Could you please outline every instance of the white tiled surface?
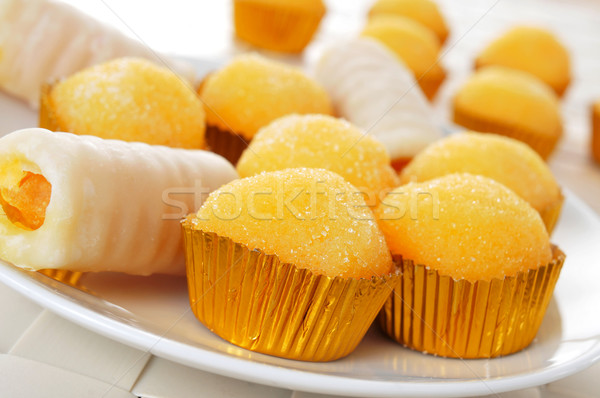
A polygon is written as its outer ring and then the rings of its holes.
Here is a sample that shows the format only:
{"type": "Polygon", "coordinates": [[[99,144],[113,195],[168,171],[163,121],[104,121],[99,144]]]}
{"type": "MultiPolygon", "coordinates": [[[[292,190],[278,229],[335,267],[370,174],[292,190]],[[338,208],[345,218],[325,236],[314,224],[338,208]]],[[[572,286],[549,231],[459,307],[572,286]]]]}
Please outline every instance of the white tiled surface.
{"type": "Polygon", "coordinates": [[[50,397],[71,398],[92,397],[115,398],[135,398],[133,394],[128,391],[115,387],[108,383],[92,378],[34,361],[15,356],[0,354],[0,389],[3,397],[17,398],[22,397],[50,397]]]}
{"type": "MultiPolygon", "coordinates": [[[[14,398],[37,397],[59,398],[92,397],[116,398],[137,396],[152,398],[237,398],[333,398],[329,396],[297,392],[254,384],[204,372],[158,358],[107,339],[67,322],[21,297],[5,285],[0,285],[0,344],[8,353],[0,353],[0,397],[14,398]],[[4,311],[9,306],[13,311],[4,311]],[[13,338],[22,335],[21,339],[13,338]]],[[[585,371],[565,379],[541,387],[494,395],[488,398],[600,398],[600,362],[585,371]]]]}
{"type": "Polygon", "coordinates": [[[98,335],[54,315],[47,311],[43,311],[10,350],[9,354],[38,361],[46,364],[75,372],[85,376],[98,378],[122,389],[129,390],[133,387],[149,359],[150,355],[98,335]]]}
{"type": "Polygon", "coordinates": [[[157,357],[153,357],[131,391],[138,396],[158,398],[166,397],[193,398],[208,398],[212,397],[233,398],[239,397],[252,398],[287,398],[291,397],[291,391],[234,380],[230,378],[198,371],[157,357]]]}
{"type": "MultiPolygon", "coordinates": [[[[0,284],[0,397],[100,397],[113,398],[142,396],[159,398],[212,397],[329,398],[325,396],[261,386],[199,371],[152,356],[97,335],[61,319],[0,284]]],[[[532,22],[551,27],[567,44],[573,55],[576,79],[562,103],[568,132],[560,151],[553,159],[551,165],[560,180],[600,213],[600,169],[591,163],[587,155],[588,124],[587,106],[593,98],[600,97],[600,3],[594,1],[538,0],[517,1],[473,0],[463,1],[439,0],[453,30],[443,62],[451,73],[436,101],[436,109],[441,117],[448,117],[448,99],[469,73],[473,55],[488,40],[498,34],[508,26],[519,21],[532,22]],[[490,12],[478,23],[479,18],[491,8],[490,12]]],[[[144,10],[140,13],[140,2],[129,0],[81,0],[78,6],[141,39],[158,50],[189,57],[201,57],[220,62],[232,54],[247,49],[242,45],[232,45],[229,2],[224,0],[191,2],[182,0],[144,2],[144,10]]],[[[543,387],[496,395],[502,398],[600,398],[600,363],[583,372],[543,387]]],[[[328,1],[329,12],[316,42],[307,52],[308,58],[318,50],[319,43],[355,34],[360,29],[369,1],[328,1]]]]}

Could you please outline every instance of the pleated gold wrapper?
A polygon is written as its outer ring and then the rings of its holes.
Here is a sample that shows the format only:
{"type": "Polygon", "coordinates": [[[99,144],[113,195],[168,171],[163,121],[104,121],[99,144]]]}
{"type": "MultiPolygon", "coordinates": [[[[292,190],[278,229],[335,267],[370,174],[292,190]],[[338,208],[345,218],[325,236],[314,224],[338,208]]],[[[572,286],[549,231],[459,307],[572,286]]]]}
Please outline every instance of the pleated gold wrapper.
{"type": "Polygon", "coordinates": [[[549,235],[553,232],[558,220],[561,213],[563,202],[564,204],[564,196],[561,194],[559,199],[544,209],[539,212],[543,222],[545,225],[549,235]]]}
{"type": "Polygon", "coordinates": [[[205,134],[206,144],[209,150],[222,156],[232,163],[235,166],[243,152],[248,146],[250,142],[249,140],[232,132],[224,130],[214,126],[207,125],[205,134]]]}
{"type": "Polygon", "coordinates": [[[51,131],[63,131],[55,114],[54,107],[52,103],[50,94],[52,90],[52,84],[48,83],[42,86],[41,91],[40,103],[39,120],[38,126],[47,129],[51,131]]]}
{"type": "Polygon", "coordinates": [[[596,163],[600,164],[600,100],[593,104],[592,107],[591,116],[592,120],[591,121],[592,127],[591,140],[590,144],[591,146],[591,150],[592,158],[596,163]]]}
{"type": "Polygon", "coordinates": [[[503,279],[471,282],[464,280],[455,280],[449,276],[443,276],[423,265],[416,265],[411,261],[396,256],[395,260],[403,273],[401,282],[385,304],[379,316],[379,322],[386,334],[398,342],[414,350],[446,357],[461,358],[490,358],[514,353],[528,346],[536,335],[541,324],[566,256],[557,247],[553,247],[553,259],[550,264],[503,279]]]}
{"type": "Polygon", "coordinates": [[[255,46],[269,50],[290,53],[299,53],[308,45],[318,28],[321,20],[325,13],[325,8],[317,8],[313,10],[303,9],[283,3],[277,4],[268,4],[264,2],[249,0],[235,0],[234,5],[234,22],[236,34],[239,38],[255,46]]]}
{"type": "Polygon", "coordinates": [[[53,269],[44,269],[37,271],[40,273],[58,281],[66,284],[72,286],[77,287],[83,274],[82,272],[74,271],[63,270],[53,269]]]}
{"type": "Polygon", "coordinates": [[[301,269],[291,264],[281,263],[277,256],[265,254],[258,250],[252,250],[227,238],[193,229],[189,218],[183,224],[189,294],[191,307],[198,320],[220,337],[240,347],[262,353],[290,359],[309,361],[330,361],[349,355],[360,342],[399,279],[399,273],[369,279],[335,278],[315,274],[306,269],[301,269]]]}
{"type": "Polygon", "coordinates": [[[484,133],[491,133],[501,135],[518,140],[527,144],[541,156],[546,161],[554,150],[562,134],[562,130],[555,136],[551,136],[546,134],[542,134],[531,131],[515,126],[504,125],[481,119],[472,115],[467,114],[462,111],[454,109],[454,122],[459,125],[474,131],[484,133]]]}

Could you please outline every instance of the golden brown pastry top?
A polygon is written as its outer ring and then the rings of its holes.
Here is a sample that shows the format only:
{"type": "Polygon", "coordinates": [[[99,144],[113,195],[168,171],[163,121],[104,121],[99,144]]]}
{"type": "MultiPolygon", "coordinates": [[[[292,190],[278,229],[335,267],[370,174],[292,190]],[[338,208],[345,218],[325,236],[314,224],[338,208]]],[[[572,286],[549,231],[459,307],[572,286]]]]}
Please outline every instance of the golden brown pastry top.
{"type": "Polygon", "coordinates": [[[252,249],[258,249],[268,254],[277,255],[282,262],[290,263],[313,272],[333,277],[369,278],[374,275],[388,274],[392,267],[391,257],[384,238],[371,211],[367,207],[361,194],[350,184],[337,174],[321,169],[299,168],[265,173],[231,182],[212,193],[195,216],[190,217],[194,228],[229,238],[252,249]]]}
{"type": "Polygon", "coordinates": [[[459,90],[454,98],[454,113],[479,120],[486,120],[493,124],[510,127],[517,130],[522,129],[545,136],[556,137],[562,135],[562,125],[558,97],[548,86],[531,74],[516,70],[498,66],[489,66],[476,71],[459,90]]]}
{"type": "Polygon", "coordinates": [[[412,183],[396,188],[379,206],[376,213],[391,251],[417,263],[428,266],[443,275],[449,275],[455,279],[465,279],[471,281],[501,278],[546,265],[551,261],[552,256],[548,233],[538,213],[525,201],[505,186],[486,177],[463,174],[452,174],[420,183],[412,183]]]}
{"type": "Polygon", "coordinates": [[[434,32],[439,39],[440,43],[444,43],[449,33],[446,23],[436,3],[430,0],[377,0],[368,13],[370,17],[381,15],[397,15],[406,17],[414,20],[420,23],[434,32]]]}
{"type": "MultiPolygon", "coordinates": [[[[404,17],[383,15],[371,18],[362,33],[363,36],[372,37],[382,42],[399,56],[398,57],[414,72],[416,79],[429,70],[436,61],[440,48],[440,43],[436,36],[429,30],[419,23],[404,17]]],[[[432,70],[441,66],[435,65],[432,70]]]]}
{"type": "Polygon", "coordinates": [[[365,134],[347,121],[324,115],[289,115],[275,121],[260,130],[238,162],[237,169],[241,177],[248,177],[262,172],[301,167],[323,168],[337,173],[362,191],[369,193],[374,200],[382,190],[393,188],[399,184],[399,179],[390,164],[390,158],[384,146],[370,135],[365,134]]]}
{"type": "Polygon", "coordinates": [[[429,146],[415,157],[401,173],[402,184],[414,181],[421,182],[453,173],[467,173],[485,176],[501,183],[512,190],[529,203],[534,209],[541,211],[554,204],[561,199],[560,188],[547,165],[539,155],[527,145],[519,141],[499,135],[466,132],[452,135],[429,146]]]}
{"type": "Polygon", "coordinates": [[[379,41],[388,47],[412,72],[424,93],[429,99],[433,98],[439,86],[445,77],[445,71],[438,57],[440,49],[440,43],[437,37],[432,31],[421,24],[411,19],[395,15],[381,15],[370,18],[361,35],[369,37],[379,41]]]}
{"type": "Polygon", "coordinates": [[[128,58],[121,58],[85,69],[52,86],[46,105],[55,119],[55,126],[42,126],[82,135],[95,135],[102,138],[144,142],[155,145],[162,145],[192,149],[204,147],[205,115],[202,104],[196,93],[186,82],[169,70],[144,59],[128,58]]]}
{"type": "Polygon", "coordinates": [[[250,140],[258,130],[277,118],[293,113],[306,114],[310,113],[333,114],[330,101],[324,89],[313,80],[296,68],[255,55],[251,54],[239,56],[222,69],[208,76],[200,92],[207,114],[207,124],[225,130],[230,130],[250,140]]]}
{"type": "Polygon", "coordinates": [[[280,9],[285,9],[289,8],[314,12],[321,13],[325,12],[325,6],[322,0],[287,0],[283,1],[279,0],[235,0],[235,2],[261,5],[270,6],[280,9]]]}
{"type": "Polygon", "coordinates": [[[570,61],[568,51],[550,31],[541,28],[528,26],[516,26],[491,43],[480,53],[475,62],[476,68],[491,65],[496,65],[508,67],[531,73],[553,88],[558,95],[562,95],[569,84],[571,78],[570,61]]]}

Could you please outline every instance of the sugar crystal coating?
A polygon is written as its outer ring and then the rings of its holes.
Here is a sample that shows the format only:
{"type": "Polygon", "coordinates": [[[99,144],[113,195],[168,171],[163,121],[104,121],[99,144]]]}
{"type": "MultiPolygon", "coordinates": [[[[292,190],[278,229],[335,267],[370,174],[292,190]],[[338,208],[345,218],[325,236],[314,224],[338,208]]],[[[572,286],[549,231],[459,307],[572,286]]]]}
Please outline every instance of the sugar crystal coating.
{"type": "Polygon", "coordinates": [[[206,107],[207,117],[207,124],[214,126],[226,131],[230,130],[247,138],[252,138],[259,128],[282,116],[293,113],[306,114],[312,113],[333,114],[330,101],[324,89],[299,69],[252,54],[239,56],[222,69],[208,76],[201,90],[200,94],[206,107]]]}
{"type": "Polygon", "coordinates": [[[471,281],[501,278],[549,264],[552,257],[548,234],[539,214],[526,202],[505,186],[486,177],[467,174],[453,174],[421,183],[411,183],[397,188],[380,204],[375,213],[392,252],[436,270],[441,274],[471,281]]]}
{"type": "Polygon", "coordinates": [[[265,171],[272,171],[298,167],[321,168],[335,172],[374,199],[385,189],[390,189],[398,185],[398,178],[391,166],[389,156],[384,146],[372,136],[363,133],[347,121],[324,115],[289,115],[275,121],[260,130],[240,159],[237,165],[238,173],[243,177],[255,175],[265,171]]]}
{"type": "Polygon", "coordinates": [[[61,130],[81,135],[95,135],[102,138],[144,142],[155,145],[162,145],[192,149],[204,147],[205,115],[202,104],[196,93],[179,77],[169,70],[158,66],[147,60],[132,58],[121,58],[83,70],[53,86],[50,95],[51,106],[61,130]]]}
{"type": "Polygon", "coordinates": [[[403,184],[414,180],[421,182],[453,173],[467,173],[485,176],[503,184],[531,204],[536,210],[541,211],[553,204],[561,197],[560,189],[555,179],[547,165],[539,155],[527,145],[517,140],[493,134],[465,133],[455,134],[432,144],[416,156],[402,172],[401,177],[403,184]]]}
{"type": "Polygon", "coordinates": [[[391,257],[383,235],[371,211],[366,205],[361,193],[337,174],[321,169],[298,168],[265,173],[231,182],[211,194],[193,219],[194,228],[227,237],[252,249],[259,249],[268,254],[277,255],[281,261],[332,277],[339,276],[343,277],[366,278],[376,275],[388,274],[392,267],[391,257]]]}

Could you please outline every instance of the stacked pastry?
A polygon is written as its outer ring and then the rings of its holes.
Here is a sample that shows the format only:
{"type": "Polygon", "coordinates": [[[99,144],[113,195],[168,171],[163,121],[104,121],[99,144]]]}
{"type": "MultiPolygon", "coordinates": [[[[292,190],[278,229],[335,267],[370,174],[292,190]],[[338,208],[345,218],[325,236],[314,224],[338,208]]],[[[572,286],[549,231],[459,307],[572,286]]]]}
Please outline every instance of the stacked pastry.
{"type": "Polygon", "coordinates": [[[278,118],[292,113],[305,114],[315,113],[324,114],[331,114],[331,105],[329,97],[323,88],[299,69],[253,54],[238,56],[218,71],[209,75],[201,85],[199,92],[207,114],[207,142],[210,148],[225,157],[233,163],[237,162],[241,154],[258,130],[278,118]]]}
{"type": "Polygon", "coordinates": [[[551,155],[562,135],[562,122],[560,112],[559,96],[563,95],[570,82],[570,64],[568,52],[551,32],[540,28],[524,26],[517,26],[507,32],[482,51],[475,61],[476,72],[456,93],[453,105],[454,120],[457,124],[476,131],[499,134],[518,139],[528,144],[545,159],[551,155]]]}
{"type": "Polygon", "coordinates": [[[395,55],[406,64],[428,99],[433,99],[446,76],[440,57],[441,48],[449,34],[447,25],[437,5],[432,0],[377,0],[369,11],[369,19],[362,33],[363,36],[374,38],[393,51],[395,55]]]}
{"type": "Polygon", "coordinates": [[[400,169],[421,150],[442,136],[442,132],[432,115],[433,113],[412,75],[398,58],[376,41],[365,38],[359,38],[339,44],[325,52],[315,67],[315,77],[325,87],[331,98],[337,114],[362,128],[365,133],[374,136],[384,144],[390,154],[394,168],[400,169]]]}

